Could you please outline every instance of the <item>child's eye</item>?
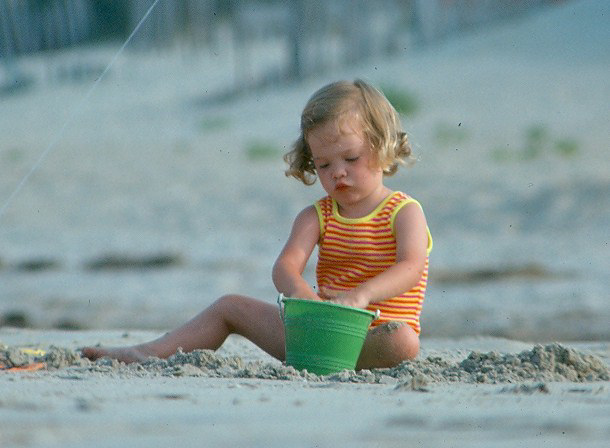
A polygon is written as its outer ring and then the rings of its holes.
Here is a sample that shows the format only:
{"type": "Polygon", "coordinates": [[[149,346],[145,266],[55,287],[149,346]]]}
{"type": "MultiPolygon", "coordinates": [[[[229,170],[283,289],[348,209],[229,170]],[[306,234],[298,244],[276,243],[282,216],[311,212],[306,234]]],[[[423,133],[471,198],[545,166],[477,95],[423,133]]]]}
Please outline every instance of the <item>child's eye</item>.
{"type": "Polygon", "coordinates": [[[345,160],[349,162],[354,162],[358,160],[359,158],[359,156],[354,157],[346,158],[345,160]]]}
{"type": "Polygon", "coordinates": [[[323,163],[318,165],[318,169],[323,169],[328,167],[330,165],[327,163],[323,163]]]}

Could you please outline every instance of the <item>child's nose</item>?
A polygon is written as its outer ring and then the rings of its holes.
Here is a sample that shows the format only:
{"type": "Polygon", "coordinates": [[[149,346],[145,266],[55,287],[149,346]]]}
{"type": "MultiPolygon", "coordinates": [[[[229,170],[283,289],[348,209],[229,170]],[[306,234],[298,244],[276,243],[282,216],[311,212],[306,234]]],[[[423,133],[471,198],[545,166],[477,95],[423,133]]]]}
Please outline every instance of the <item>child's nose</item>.
{"type": "Polygon", "coordinates": [[[344,166],[342,165],[337,165],[333,171],[333,178],[336,179],[343,177],[346,175],[346,171],[344,166]]]}

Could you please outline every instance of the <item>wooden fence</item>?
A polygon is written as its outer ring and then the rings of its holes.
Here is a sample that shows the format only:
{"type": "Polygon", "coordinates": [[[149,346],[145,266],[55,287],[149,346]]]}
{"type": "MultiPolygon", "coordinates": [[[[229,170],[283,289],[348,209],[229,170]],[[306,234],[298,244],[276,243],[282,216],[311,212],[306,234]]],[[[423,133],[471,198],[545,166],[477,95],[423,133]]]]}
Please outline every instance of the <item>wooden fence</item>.
{"type": "MultiPolygon", "coordinates": [[[[142,50],[177,45],[197,48],[208,48],[222,45],[221,39],[230,39],[238,57],[247,62],[254,44],[271,38],[285,47],[285,58],[281,66],[257,79],[242,74],[236,79],[249,79],[253,87],[278,79],[295,80],[338,66],[353,64],[376,55],[387,54],[420,45],[427,45],[436,40],[497,20],[527,12],[552,0],[160,0],[129,48],[142,50]]],[[[123,41],[155,0],[0,0],[0,76],[3,66],[7,72],[21,55],[110,40],[123,41]]],[[[247,64],[235,64],[235,70],[247,70],[247,64]]]]}

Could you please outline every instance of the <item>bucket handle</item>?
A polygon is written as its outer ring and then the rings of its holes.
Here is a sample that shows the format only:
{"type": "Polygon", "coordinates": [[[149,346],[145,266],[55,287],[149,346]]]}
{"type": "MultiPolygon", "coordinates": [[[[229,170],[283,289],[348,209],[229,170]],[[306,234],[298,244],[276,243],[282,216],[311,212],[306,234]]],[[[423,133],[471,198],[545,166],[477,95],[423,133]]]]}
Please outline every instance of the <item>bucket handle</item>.
{"type": "MultiPolygon", "coordinates": [[[[279,309],[279,314],[282,321],[283,322],[285,321],[284,304],[284,299],[285,297],[283,293],[279,293],[277,300],[278,305],[279,309]]],[[[381,310],[377,309],[375,311],[375,315],[374,320],[375,320],[379,319],[380,315],[380,311],[381,310]]]]}
{"type": "Polygon", "coordinates": [[[279,314],[282,321],[283,323],[285,319],[284,308],[284,304],[283,302],[285,297],[283,293],[279,293],[277,300],[278,305],[279,309],[279,314]]]}

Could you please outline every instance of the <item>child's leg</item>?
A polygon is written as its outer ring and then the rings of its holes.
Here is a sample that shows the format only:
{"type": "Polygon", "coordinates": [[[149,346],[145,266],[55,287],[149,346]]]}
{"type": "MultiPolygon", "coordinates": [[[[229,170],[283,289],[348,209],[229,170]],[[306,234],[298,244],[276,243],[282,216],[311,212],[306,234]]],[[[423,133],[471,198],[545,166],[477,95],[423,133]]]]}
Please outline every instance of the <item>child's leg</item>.
{"type": "Polygon", "coordinates": [[[416,332],[408,325],[401,322],[390,322],[381,325],[369,331],[357,364],[357,370],[374,368],[393,367],[406,360],[415,359],[419,350],[419,338],[416,332]]]}
{"type": "Polygon", "coordinates": [[[209,307],[183,325],[153,341],[133,346],[113,348],[95,347],[87,347],[82,350],[84,356],[93,360],[106,356],[126,362],[133,362],[142,361],[151,356],[166,358],[175,353],[180,346],[186,352],[198,349],[210,349],[215,350],[220,347],[225,340],[230,334],[234,333],[244,336],[265,351],[280,360],[285,358],[285,346],[284,329],[277,305],[272,304],[248,297],[236,295],[228,295],[222,297],[209,307]]]}

